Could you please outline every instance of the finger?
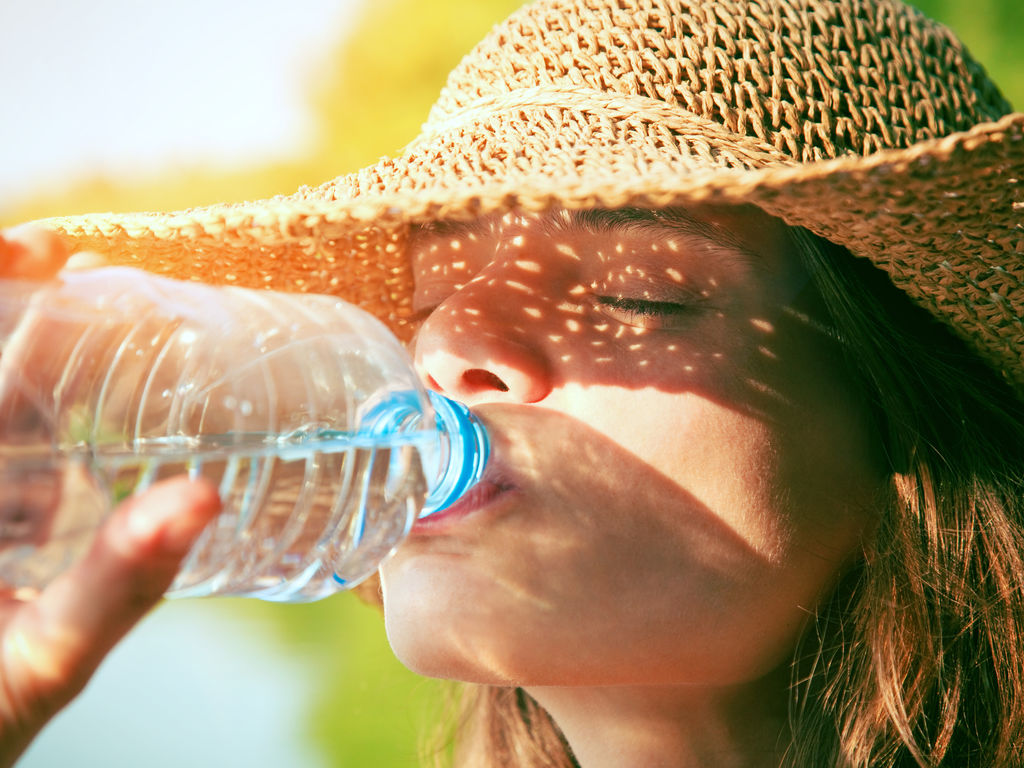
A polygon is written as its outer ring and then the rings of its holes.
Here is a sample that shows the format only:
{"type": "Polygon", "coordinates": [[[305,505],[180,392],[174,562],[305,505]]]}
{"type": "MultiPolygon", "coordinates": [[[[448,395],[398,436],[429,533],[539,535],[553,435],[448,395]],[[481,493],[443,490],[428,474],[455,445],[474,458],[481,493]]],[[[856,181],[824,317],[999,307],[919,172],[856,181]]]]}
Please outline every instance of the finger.
{"type": "MultiPolygon", "coordinates": [[[[110,649],[161,597],[172,582],[180,562],[199,533],[221,507],[215,488],[207,482],[177,478],[155,485],[150,491],[126,502],[115,511],[83,560],[52,583],[36,600],[19,613],[5,638],[5,665],[10,676],[12,658],[16,658],[34,684],[38,702],[45,702],[54,713],[78,692],[110,649]]],[[[8,688],[18,681],[7,679],[8,688]]]]}
{"type": "Polygon", "coordinates": [[[67,247],[60,237],[54,233],[33,225],[20,225],[0,232],[0,277],[39,280],[46,280],[52,278],[66,262],[69,255],[67,247]]]}
{"type": "Polygon", "coordinates": [[[109,261],[103,256],[97,253],[88,251],[83,251],[75,253],[68,258],[64,268],[66,270],[86,270],[109,266],[109,261]]]}

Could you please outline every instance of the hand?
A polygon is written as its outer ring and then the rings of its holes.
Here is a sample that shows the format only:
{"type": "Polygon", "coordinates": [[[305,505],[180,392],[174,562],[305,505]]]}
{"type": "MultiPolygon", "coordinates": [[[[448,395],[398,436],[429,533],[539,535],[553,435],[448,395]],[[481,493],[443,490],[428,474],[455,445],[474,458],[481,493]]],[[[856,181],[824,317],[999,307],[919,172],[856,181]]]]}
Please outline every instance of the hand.
{"type": "Polygon", "coordinates": [[[12,278],[19,279],[46,280],[52,278],[68,262],[69,254],[66,246],[56,234],[36,227],[28,226],[20,226],[0,231],[0,278],[8,279],[12,278]]]}
{"type": "MultiPolygon", "coordinates": [[[[165,593],[191,543],[221,507],[216,489],[207,482],[176,478],[157,484],[146,493],[122,503],[108,518],[86,556],[37,595],[0,589],[0,768],[12,765],[45,724],[82,689],[109,650],[165,593]]],[[[56,236],[38,229],[20,228],[0,232],[0,278],[46,280],[53,277],[68,260],[67,249],[56,236]]]]}
{"type": "Polygon", "coordinates": [[[87,555],[35,597],[0,593],[0,767],[10,767],[47,722],[81,690],[105,656],[129,629],[149,611],[166,591],[191,543],[221,507],[215,486],[176,477],[153,486],[148,492],[123,502],[107,520],[87,555]]]}

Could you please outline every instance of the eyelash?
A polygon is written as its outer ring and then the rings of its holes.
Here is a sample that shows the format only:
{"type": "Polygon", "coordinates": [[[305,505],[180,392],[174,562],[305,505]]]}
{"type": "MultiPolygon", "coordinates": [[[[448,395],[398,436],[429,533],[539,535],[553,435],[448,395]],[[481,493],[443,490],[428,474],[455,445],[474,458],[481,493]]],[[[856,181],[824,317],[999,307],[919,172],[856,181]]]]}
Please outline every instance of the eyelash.
{"type": "Polygon", "coordinates": [[[640,328],[655,329],[672,328],[677,327],[698,309],[693,303],[659,301],[613,296],[595,296],[599,311],[625,324],[640,328]]]}

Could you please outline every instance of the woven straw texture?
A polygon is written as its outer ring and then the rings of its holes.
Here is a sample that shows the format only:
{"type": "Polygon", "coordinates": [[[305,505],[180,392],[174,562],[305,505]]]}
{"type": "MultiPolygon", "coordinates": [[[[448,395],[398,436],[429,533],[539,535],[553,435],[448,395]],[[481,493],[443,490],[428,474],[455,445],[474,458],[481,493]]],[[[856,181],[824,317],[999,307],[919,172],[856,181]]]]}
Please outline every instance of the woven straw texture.
{"type": "Polygon", "coordinates": [[[167,214],[99,215],[46,221],[81,248],[105,253],[113,261],[211,282],[333,293],[375,312],[401,336],[408,335],[412,282],[403,246],[410,225],[443,218],[464,218],[511,209],[749,203],[834,241],[886,270],[895,284],[952,328],[1024,394],[1024,115],[1015,114],[952,33],[896,0],[541,0],[520,10],[499,26],[456,67],[418,137],[397,157],[289,197],[167,214]]]}

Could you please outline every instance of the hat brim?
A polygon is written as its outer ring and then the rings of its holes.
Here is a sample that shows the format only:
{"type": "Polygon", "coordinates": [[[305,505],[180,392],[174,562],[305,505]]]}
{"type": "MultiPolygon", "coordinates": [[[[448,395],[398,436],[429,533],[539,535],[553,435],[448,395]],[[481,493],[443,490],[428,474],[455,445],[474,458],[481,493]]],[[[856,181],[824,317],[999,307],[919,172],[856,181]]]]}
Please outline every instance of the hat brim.
{"type": "Polygon", "coordinates": [[[408,336],[413,281],[403,246],[409,227],[436,220],[463,219],[512,210],[632,206],[655,207],[703,204],[753,204],[795,226],[801,226],[877,264],[912,299],[946,323],[1024,393],[1024,192],[1024,115],[1015,113],[965,132],[867,155],[797,163],[777,148],[732,134],[693,115],[666,127],[665,116],[623,118],[597,142],[587,131],[594,117],[542,106],[540,114],[524,109],[468,115],[431,130],[397,157],[292,196],[170,213],[98,214],[41,221],[63,235],[75,250],[99,252],[111,263],[136,265],[155,272],[206,282],[334,294],[380,316],[399,336],[408,336]]]}

